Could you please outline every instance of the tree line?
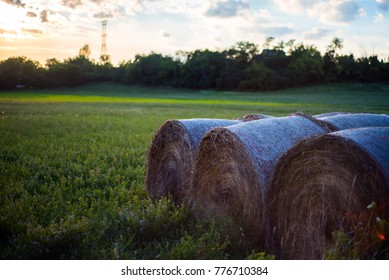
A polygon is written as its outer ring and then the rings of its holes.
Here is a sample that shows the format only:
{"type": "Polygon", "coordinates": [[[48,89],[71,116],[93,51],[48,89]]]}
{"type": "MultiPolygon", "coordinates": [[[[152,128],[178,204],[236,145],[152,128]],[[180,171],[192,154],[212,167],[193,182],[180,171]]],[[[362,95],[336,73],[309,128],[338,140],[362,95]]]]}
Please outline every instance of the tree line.
{"type": "Polygon", "coordinates": [[[0,89],[12,89],[17,87],[36,88],[67,87],[80,85],[93,82],[112,81],[132,85],[181,87],[186,88],[199,89],[242,90],[272,90],[290,87],[336,82],[360,82],[364,83],[389,82],[389,63],[379,59],[376,55],[366,56],[357,58],[352,54],[339,54],[344,44],[340,38],[334,38],[322,55],[315,46],[298,43],[293,40],[273,44],[274,38],[268,37],[261,51],[258,45],[250,42],[239,42],[230,48],[221,51],[203,50],[196,50],[187,52],[179,51],[174,57],[156,53],[151,53],[147,55],[136,55],[134,61],[123,61],[117,66],[113,66],[108,55],[103,55],[98,62],[90,59],[90,50],[88,45],[83,46],[76,57],[60,61],[54,58],[48,59],[44,65],[24,57],[12,57],[0,62],[0,89]]]}

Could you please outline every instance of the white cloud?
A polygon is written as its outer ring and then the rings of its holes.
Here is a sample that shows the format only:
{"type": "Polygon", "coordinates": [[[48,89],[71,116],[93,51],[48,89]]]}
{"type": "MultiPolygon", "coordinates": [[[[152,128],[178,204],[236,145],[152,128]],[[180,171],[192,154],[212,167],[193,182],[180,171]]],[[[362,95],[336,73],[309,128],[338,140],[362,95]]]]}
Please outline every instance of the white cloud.
{"type": "Polygon", "coordinates": [[[239,0],[221,0],[212,4],[205,13],[206,16],[211,17],[216,17],[225,18],[234,17],[240,15],[241,13],[250,9],[250,5],[246,2],[239,0]]]}
{"type": "Polygon", "coordinates": [[[323,0],[319,1],[307,0],[293,0],[289,1],[273,0],[284,12],[291,13],[306,14],[311,17],[318,17],[322,22],[331,23],[347,23],[356,20],[358,16],[363,16],[365,13],[364,9],[358,5],[358,3],[354,0],[323,0]]]}
{"type": "Polygon", "coordinates": [[[261,28],[260,29],[261,31],[265,33],[265,35],[269,36],[278,37],[286,35],[291,34],[294,32],[294,29],[288,26],[269,26],[261,28]]]}
{"type": "Polygon", "coordinates": [[[166,32],[168,31],[162,30],[161,30],[159,34],[161,36],[159,37],[167,38],[171,36],[170,33],[166,32]]]}
{"type": "Polygon", "coordinates": [[[322,28],[318,28],[314,27],[309,30],[310,31],[304,32],[303,36],[305,39],[312,40],[319,40],[324,39],[322,38],[326,36],[332,32],[328,29],[322,28]]]}
{"type": "Polygon", "coordinates": [[[389,9],[389,0],[376,0],[377,4],[379,9],[383,11],[388,11],[389,9]]]}
{"type": "Polygon", "coordinates": [[[358,4],[353,1],[330,1],[327,6],[328,12],[322,13],[321,16],[324,20],[326,20],[330,22],[345,23],[350,22],[355,20],[357,16],[363,15],[364,11],[358,4]]]}
{"type": "Polygon", "coordinates": [[[118,6],[113,4],[105,4],[100,7],[96,7],[96,9],[92,10],[93,12],[93,18],[100,19],[113,19],[117,18],[121,16],[121,13],[118,6]]]}
{"type": "Polygon", "coordinates": [[[74,9],[79,6],[83,5],[82,1],[80,0],[62,0],[62,3],[61,4],[67,7],[74,9]]]}
{"type": "Polygon", "coordinates": [[[383,14],[377,12],[374,18],[374,22],[376,23],[380,22],[384,20],[384,18],[383,14]]]}
{"type": "Polygon", "coordinates": [[[175,0],[134,0],[130,1],[126,0],[119,0],[117,1],[110,1],[117,5],[124,10],[127,15],[142,14],[166,13],[175,14],[183,14],[187,16],[200,15],[204,11],[204,7],[207,3],[205,1],[175,0]]]}
{"type": "Polygon", "coordinates": [[[13,5],[18,7],[22,7],[24,8],[26,4],[22,2],[19,0],[0,0],[8,4],[13,5]]]}
{"type": "Polygon", "coordinates": [[[301,14],[306,12],[318,5],[321,1],[320,2],[315,0],[291,0],[287,1],[281,0],[273,0],[279,7],[282,10],[289,13],[301,14]]]}

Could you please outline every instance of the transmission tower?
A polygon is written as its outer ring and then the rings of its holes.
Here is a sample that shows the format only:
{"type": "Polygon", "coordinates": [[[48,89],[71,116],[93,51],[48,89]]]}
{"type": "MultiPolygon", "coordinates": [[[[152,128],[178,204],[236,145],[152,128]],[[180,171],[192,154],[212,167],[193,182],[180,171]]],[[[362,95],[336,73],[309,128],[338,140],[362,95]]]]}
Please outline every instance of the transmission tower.
{"type": "Polygon", "coordinates": [[[107,20],[103,20],[102,23],[102,41],[101,52],[101,56],[106,55],[106,36],[107,36],[106,34],[107,20]]]}

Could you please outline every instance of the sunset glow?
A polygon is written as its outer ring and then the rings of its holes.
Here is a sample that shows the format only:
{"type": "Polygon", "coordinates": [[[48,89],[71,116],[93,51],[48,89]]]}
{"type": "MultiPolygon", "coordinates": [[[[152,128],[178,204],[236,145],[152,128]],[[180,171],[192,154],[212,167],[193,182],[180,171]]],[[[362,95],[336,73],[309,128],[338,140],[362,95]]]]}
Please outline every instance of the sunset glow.
{"type": "Polygon", "coordinates": [[[317,46],[322,53],[335,36],[344,39],[343,53],[347,54],[351,52],[357,57],[365,55],[377,55],[383,59],[389,58],[389,0],[329,0],[317,1],[295,0],[291,1],[217,0],[200,1],[178,0],[51,0],[0,0],[0,60],[13,56],[25,56],[44,63],[46,59],[54,57],[61,59],[75,56],[83,45],[88,44],[92,50],[91,59],[98,59],[101,47],[101,20],[108,20],[107,35],[107,51],[111,56],[113,63],[131,59],[137,54],[146,54],[153,51],[173,56],[177,50],[212,49],[226,49],[239,41],[250,41],[262,47],[267,37],[275,37],[274,43],[292,39],[317,46]]]}

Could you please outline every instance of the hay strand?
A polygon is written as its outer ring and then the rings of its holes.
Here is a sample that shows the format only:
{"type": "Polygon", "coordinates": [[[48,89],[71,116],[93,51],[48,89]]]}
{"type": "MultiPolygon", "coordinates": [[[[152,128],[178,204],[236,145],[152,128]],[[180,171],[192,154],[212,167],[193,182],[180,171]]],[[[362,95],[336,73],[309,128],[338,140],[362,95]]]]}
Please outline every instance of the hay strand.
{"type": "Polygon", "coordinates": [[[279,118],[269,118],[235,125],[223,128],[212,129],[207,133],[200,144],[199,150],[194,167],[190,196],[193,208],[198,215],[208,217],[217,217],[218,222],[225,225],[227,233],[231,236],[237,236],[244,235],[245,241],[261,242],[263,238],[265,219],[263,203],[275,164],[280,156],[298,141],[309,136],[322,134],[326,132],[322,127],[302,116],[291,116],[279,118]]]}
{"type": "MultiPolygon", "coordinates": [[[[326,122],[326,121],[307,114],[302,112],[298,112],[290,115],[291,116],[301,116],[305,118],[306,118],[312,122],[316,123],[328,132],[334,132],[339,130],[338,128],[329,122],[326,122]]],[[[331,115],[331,116],[335,114],[337,115],[339,113],[327,113],[331,115]]]]}
{"type": "Polygon", "coordinates": [[[243,121],[250,121],[262,119],[267,118],[272,118],[272,116],[260,114],[248,114],[243,117],[243,121]]]}
{"type": "Polygon", "coordinates": [[[190,182],[191,169],[198,146],[205,133],[211,128],[231,125],[239,123],[238,121],[219,119],[188,119],[184,120],[170,120],[164,123],[156,133],[149,149],[145,182],[147,191],[153,199],[159,199],[164,196],[172,195],[173,200],[177,203],[181,203],[190,182]]]}
{"type": "MultiPolygon", "coordinates": [[[[334,246],[334,232],[341,231],[347,234],[355,234],[354,228],[358,227],[370,234],[367,230],[371,228],[376,216],[386,219],[388,215],[389,171],[389,128],[366,128],[345,130],[303,140],[296,145],[281,157],[277,164],[267,198],[269,225],[267,237],[274,253],[286,259],[322,259],[334,246]],[[366,207],[375,201],[378,207],[374,216],[366,207]]],[[[357,243],[361,240],[353,240],[357,243]]]]}

